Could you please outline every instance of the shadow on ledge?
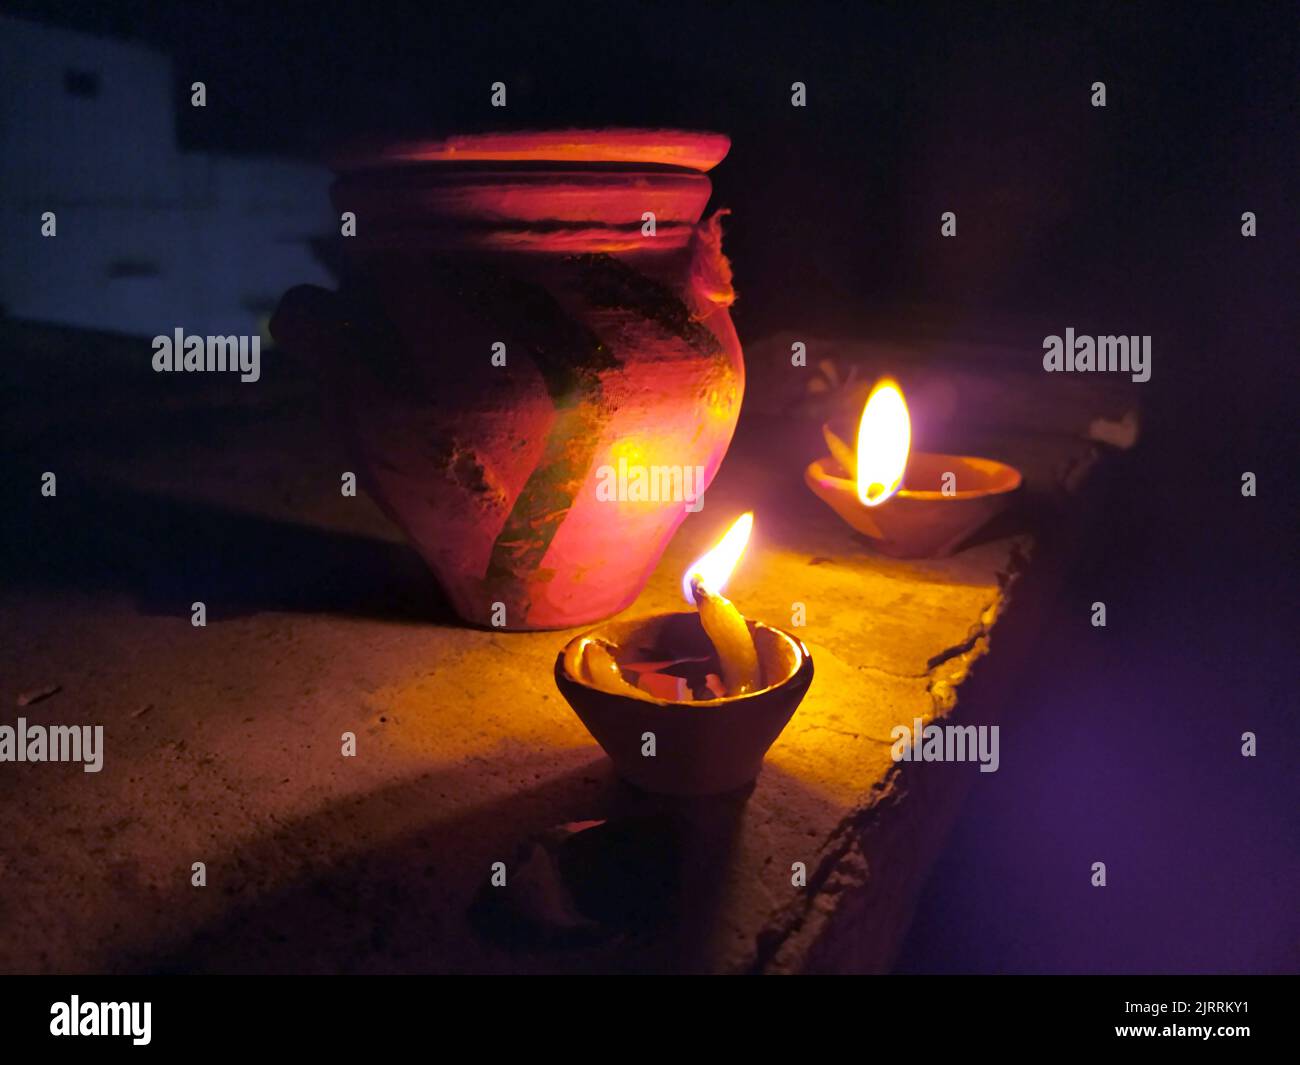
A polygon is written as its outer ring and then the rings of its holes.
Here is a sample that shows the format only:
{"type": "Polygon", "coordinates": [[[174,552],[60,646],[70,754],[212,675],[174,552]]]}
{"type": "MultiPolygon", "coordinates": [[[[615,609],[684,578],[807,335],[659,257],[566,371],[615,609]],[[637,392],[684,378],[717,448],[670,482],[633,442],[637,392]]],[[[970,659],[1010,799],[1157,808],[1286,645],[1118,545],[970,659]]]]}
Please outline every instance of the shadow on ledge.
{"type": "Polygon", "coordinates": [[[189,615],[193,601],[205,601],[210,619],[237,617],[264,611],[332,614],[421,623],[460,624],[430,570],[410,546],[243,513],[199,502],[169,498],[101,480],[67,474],[59,476],[57,509],[31,489],[8,493],[17,510],[5,524],[0,580],[12,590],[103,592],[132,596],[144,614],[189,615]]]}
{"type": "Polygon", "coordinates": [[[152,897],[153,914],[140,913],[135,943],[120,949],[107,965],[108,971],[180,973],[675,972],[707,971],[717,965],[723,907],[748,790],[702,800],[661,799],[638,792],[617,780],[608,761],[583,749],[545,754],[512,769],[512,778],[554,772],[557,759],[569,767],[544,783],[464,808],[464,796],[484,789],[482,765],[434,772],[330,806],[210,862],[207,891],[229,896],[216,914],[178,945],[146,944],[167,921],[208,901],[192,886],[152,897]],[[544,879],[526,872],[538,840],[544,840],[569,895],[574,924],[536,922],[537,900],[548,891],[544,879]],[[492,886],[493,862],[506,863],[506,885],[492,886]],[[460,799],[462,809],[440,817],[451,796],[460,799]]]}

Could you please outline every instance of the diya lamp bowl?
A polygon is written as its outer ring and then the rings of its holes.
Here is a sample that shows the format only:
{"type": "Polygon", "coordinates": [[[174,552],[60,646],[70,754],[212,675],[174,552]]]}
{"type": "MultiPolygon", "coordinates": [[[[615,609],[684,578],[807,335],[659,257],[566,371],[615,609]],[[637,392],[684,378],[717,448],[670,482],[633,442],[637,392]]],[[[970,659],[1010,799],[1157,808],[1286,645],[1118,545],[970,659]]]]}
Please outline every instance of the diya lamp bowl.
{"type": "Polygon", "coordinates": [[[805,470],[805,484],[854,529],[870,538],[878,552],[896,558],[928,558],[948,556],[1006,508],[1023,481],[1020,472],[1010,465],[986,458],[911,450],[911,420],[900,388],[887,378],[873,389],[860,420],[856,453],[830,423],[822,431],[833,453],[811,463],[805,470]]]}
{"type": "Polygon", "coordinates": [[[712,188],[706,173],[726,155],[730,141],[722,135],[658,130],[569,130],[374,144],[340,156],[331,195],[337,211],[355,214],[355,236],[345,236],[339,292],[304,285],[285,294],[270,326],[277,342],[316,363],[327,407],[362,484],[433,569],[462,619],[518,630],[569,627],[612,616],[635,599],[687,511],[681,500],[623,501],[599,496],[604,471],[620,465],[699,471],[696,494],[710,483],[729,445],[741,406],[744,378],[741,349],[730,319],[730,267],[721,251],[719,215],[700,222],[712,188]]]}
{"type": "Polygon", "coordinates": [[[897,558],[947,557],[1004,509],[1022,482],[1016,469],[991,459],[915,451],[909,459],[904,487],[882,505],[869,508],[859,500],[856,483],[834,458],[827,456],[811,463],[805,471],[805,480],[812,491],[857,531],[868,537],[880,553],[897,558]],[[951,494],[942,493],[943,474],[954,473],[957,486],[951,494]]]}
{"type": "Polygon", "coordinates": [[[756,780],[766,753],[792,717],[813,680],[813,662],[806,646],[789,632],[752,620],[746,621],[763,673],[763,686],[748,693],[694,701],[656,697],[644,692],[626,694],[597,687],[584,674],[584,650],[593,641],[610,650],[616,662],[631,674],[636,666],[688,659],[698,661],[700,670],[718,669],[714,648],[696,612],[676,612],[611,622],[572,639],[556,658],[555,676],[560,692],[612,761],[619,776],[645,791],[678,796],[714,795],[739,789],[756,780]],[[654,756],[644,755],[647,732],[654,735],[654,756]]]}

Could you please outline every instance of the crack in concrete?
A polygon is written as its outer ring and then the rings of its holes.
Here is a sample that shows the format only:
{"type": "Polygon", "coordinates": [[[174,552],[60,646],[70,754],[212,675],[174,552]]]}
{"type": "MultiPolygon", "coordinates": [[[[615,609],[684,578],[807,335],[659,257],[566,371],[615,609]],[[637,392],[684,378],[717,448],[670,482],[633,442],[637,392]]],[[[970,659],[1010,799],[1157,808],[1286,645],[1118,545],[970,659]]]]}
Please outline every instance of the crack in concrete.
{"type": "MultiPolygon", "coordinates": [[[[852,738],[857,739],[863,738],[862,734],[837,728],[828,725],[810,724],[804,727],[804,731],[819,730],[829,731],[852,738]]],[[[870,739],[876,742],[886,742],[877,740],[875,737],[867,736],[866,738],[870,739]]]]}
{"type": "Polygon", "coordinates": [[[867,671],[880,674],[891,679],[902,680],[926,680],[930,675],[929,670],[918,673],[899,673],[876,666],[862,664],[855,667],[860,671],[867,671]]]}
{"type": "MultiPolygon", "coordinates": [[[[954,658],[967,654],[974,649],[976,645],[988,635],[989,627],[982,622],[974,627],[967,639],[955,645],[949,647],[928,659],[926,676],[932,676],[935,669],[954,658]]],[[[986,607],[981,613],[982,618],[987,614],[990,607],[986,607]]]]}
{"type": "Polygon", "coordinates": [[[766,971],[785,945],[802,930],[810,919],[819,918],[823,922],[829,921],[835,908],[821,909],[816,901],[828,894],[835,895],[866,883],[870,868],[859,842],[879,813],[899,800],[896,784],[898,773],[892,770],[884,781],[872,788],[878,792],[866,803],[854,809],[841,822],[829,839],[824,856],[810,873],[805,890],[798,902],[789,902],[777,912],[778,920],[770,923],[756,935],[754,958],[747,970],[754,975],[766,971]],[[787,915],[783,924],[779,919],[782,914],[787,915]],[[856,853],[858,861],[851,860],[856,853]]]}
{"type": "MultiPolygon", "coordinates": [[[[870,877],[870,866],[862,842],[878,817],[897,806],[907,795],[900,787],[901,770],[896,766],[872,786],[872,795],[849,811],[829,837],[823,857],[811,873],[804,893],[777,910],[755,936],[752,960],[744,971],[759,975],[768,970],[785,946],[818,921],[824,929],[830,923],[838,907],[819,901],[865,885],[870,877]]],[[[927,689],[933,703],[933,713],[926,721],[951,712],[956,704],[956,688],[968,675],[970,665],[987,651],[991,629],[1010,602],[1010,589],[1027,567],[1030,555],[1028,544],[1013,540],[1006,565],[995,572],[1000,596],[983,610],[968,639],[930,658],[931,669],[924,675],[933,678],[927,689]],[[957,659],[961,663],[944,678],[934,679],[933,670],[957,659]]],[[[858,667],[892,675],[875,667],[858,667]]]]}

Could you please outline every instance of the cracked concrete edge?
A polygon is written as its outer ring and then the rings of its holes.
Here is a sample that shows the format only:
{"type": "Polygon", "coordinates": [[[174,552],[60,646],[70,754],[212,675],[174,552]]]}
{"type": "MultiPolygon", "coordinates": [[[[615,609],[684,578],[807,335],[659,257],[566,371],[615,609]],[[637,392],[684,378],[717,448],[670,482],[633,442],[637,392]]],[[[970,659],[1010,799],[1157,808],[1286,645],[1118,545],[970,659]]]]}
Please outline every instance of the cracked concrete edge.
{"type": "MultiPolygon", "coordinates": [[[[870,794],[846,814],[827,841],[817,867],[809,871],[806,889],[774,912],[755,937],[752,954],[733,971],[758,974],[822,971],[816,960],[827,936],[843,927],[862,926],[877,902],[894,912],[874,915],[886,917],[871,971],[885,971],[909,924],[915,891],[911,881],[925,877],[947,834],[947,823],[919,854],[914,845],[916,838],[910,818],[896,816],[913,795],[917,774],[896,763],[884,779],[875,783],[870,794]],[[881,877],[873,877],[871,851],[897,856],[908,852],[914,857],[907,875],[897,879],[907,886],[881,898],[881,877]],[[908,837],[903,846],[890,845],[889,840],[899,836],[908,837]]],[[[965,640],[931,657],[927,689],[933,707],[925,722],[952,715],[957,705],[957,687],[968,677],[973,664],[987,653],[992,629],[1011,603],[1011,589],[1026,570],[1032,553],[1032,538],[1024,536],[1013,539],[1006,566],[997,572],[999,595],[983,610],[965,640]]]]}

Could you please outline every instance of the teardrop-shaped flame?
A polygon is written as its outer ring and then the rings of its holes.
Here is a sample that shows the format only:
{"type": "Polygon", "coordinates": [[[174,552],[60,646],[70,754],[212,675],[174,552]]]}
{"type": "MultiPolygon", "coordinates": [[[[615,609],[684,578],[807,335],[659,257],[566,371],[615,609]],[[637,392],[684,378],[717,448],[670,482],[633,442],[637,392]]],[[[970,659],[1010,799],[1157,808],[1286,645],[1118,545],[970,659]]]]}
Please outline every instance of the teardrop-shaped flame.
{"type": "Polygon", "coordinates": [[[747,512],[739,517],[716,545],[687,568],[683,576],[683,593],[688,603],[695,605],[695,598],[691,587],[694,580],[699,579],[711,592],[720,593],[739,561],[746,547],[753,525],[753,512],[747,512]]]}
{"type": "Polygon", "coordinates": [[[910,448],[911,433],[909,413],[900,387],[892,379],[882,379],[873,389],[864,408],[859,428],[857,446],[857,487],[859,500],[868,507],[878,506],[888,500],[901,486],[910,448]]]}

